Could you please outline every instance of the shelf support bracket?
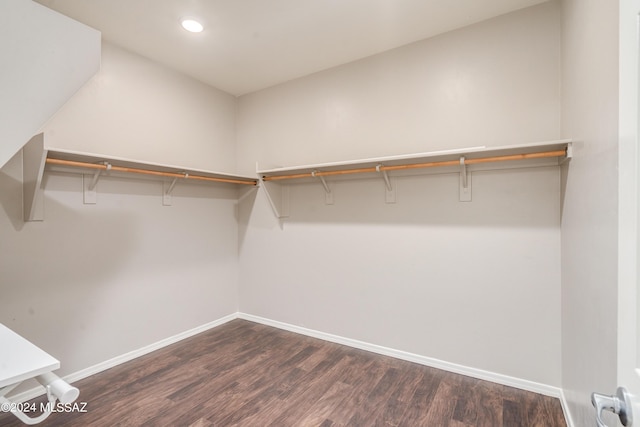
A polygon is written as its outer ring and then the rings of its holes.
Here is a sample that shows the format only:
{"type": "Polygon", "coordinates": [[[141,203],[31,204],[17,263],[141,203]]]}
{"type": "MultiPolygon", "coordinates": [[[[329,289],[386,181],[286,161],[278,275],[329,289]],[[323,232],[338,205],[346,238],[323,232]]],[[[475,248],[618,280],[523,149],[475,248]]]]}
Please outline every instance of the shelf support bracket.
{"type": "Polygon", "coordinates": [[[471,172],[467,172],[467,166],[465,162],[465,157],[461,155],[460,160],[460,168],[459,191],[459,201],[464,202],[469,202],[472,200],[471,185],[471,172]]]}
{"type": "Polygon", "coordinates": [[[465,157],[461,155],[460,159],[460,163],[461,169],[460,173],[461,173],[462,184],[465,189],[468,188],[467,175],[467,170],[465,162],[465,157]]]}
{"type": "Polygon", "coordinates": [[[96,170],[94,173],[92,180],[89,185],[88,188],[89,191],[94,191],[102,171],[103,170],[96,170]]]}
{"type": "MultiPolygon", "coordinates": [[[[175,177],[171,182],[163,181],[163,198],[162,202],[163,206],[172,206],[172,192],[179,178],[180,177],[175,177]]],[[[183,172],[184,176],[183,178],[186,179],[190,176],[187,172],[183,172]]]]}
{"type": "MultiPolygon", "coordinates": [[[[97,196],[96,187],[99,179],[103,171],[102,169],[99,169],[94,172],[93,177],[89,178],[91,176],[83,174],[83,185],[84,189],[83,196],[83,204],[97,204],[97,196]]],[[[106,170],[107,172],[111,170],[111,165],[107,162],[101,163],[106,166],[106,170]]]]}
{"type": "Polygon", "coordinates": [[[317,175],[317,171],[314,171],[311,173],[313,177],[319,178],[324,188],[325,192],[325,204],[329,205],[333,205],[334,203],[333,194],[324,177],[323,176],[319,176],[317,175]]]}
{"type": "Polygon", "coordinates": [[[173,180],[166,191],[165,190],[165,194],[170,196],[173,190],[178,179],[179,178],[174,178],[173,180]]]}
{"type": "Polygon", "coordinates": [[[385,203],[391,204],[396,202],[396,194],[395,190],[392,185],[389,177],[387,171],[382,169],[383,165],[379,163],[376,167],[376,172],[382,173],[385,183],[385,203]]]}
{"type": "Polygon", "coordinates": [[[281,185],[281,184],[269,181],[263,181],[263,188],[273,210],[277,217],[281,220],[290,216],[290,194],[289,185],[281,185]]]}

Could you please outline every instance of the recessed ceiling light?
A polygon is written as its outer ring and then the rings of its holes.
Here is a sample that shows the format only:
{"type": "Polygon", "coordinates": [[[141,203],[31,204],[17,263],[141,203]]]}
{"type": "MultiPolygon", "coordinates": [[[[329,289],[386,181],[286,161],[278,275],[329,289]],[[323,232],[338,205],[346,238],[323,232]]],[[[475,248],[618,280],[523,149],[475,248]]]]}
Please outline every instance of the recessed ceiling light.
{"type": "Polygon", "coordinates": [[[197,33],[202,32],[204,28],[202,24],[194,19],[192,18],[186,18],[181,20],[181,24],[184,29],[191,32],[197,33]]]}

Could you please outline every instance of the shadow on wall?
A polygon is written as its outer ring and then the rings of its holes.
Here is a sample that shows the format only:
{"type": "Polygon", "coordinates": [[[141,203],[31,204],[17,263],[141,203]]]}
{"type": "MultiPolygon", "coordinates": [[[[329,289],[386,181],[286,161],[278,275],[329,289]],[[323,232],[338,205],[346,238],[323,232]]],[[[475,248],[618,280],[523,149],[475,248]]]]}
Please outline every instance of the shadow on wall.
{"type": "Polygon", "coordinates": [[[163,187],[161,181],[111,176],[100,178],[97,187],[97,204],[83,204],[82,179],[78,174],[51,172],[45,174],[44,221],[24,223],[22,217],[21,157],[17,155],[0,173],[0,321],[62,361],[61,374],[76,371],[228,314],[237,306],[235,286],[237,278],[237,225],[233,210],[237,194],[235,187],[222,184],[177,183],[172,194],[172,206],[163,206],[163,187]]]}
{"type": "Polygon", "coordinates": [[[20,231],[24,226],[23,213],[22,182],[16,179],[2,169],[0,169],[0,205],[4,211],[5,215],[10,221],[12,226],[15,231],[20,231]]]}
{"type": "MultiPolygon", "coordinates": [[[[82,345],[91,331],[91,324],[105,312],[104,299],[99,295],[107,293],[106,285],[114,281],[122,265],[126,263],[136,238],[132,230],[134,223],[126,212],[108,211],[88,215],[45,195],[45,222],[24,222],[22,208],[21,155],[16,155],[0,172],[0,261],[0,322],[19,333],[62,361],[63,368],[70,357],[64,355],[86,352],[82,345]]],[[[15,392],[29,387],[25,384],[15,392]]]]}
{"type": "MultiPolygon", "coordinates": [[[[0,199],[3,209],[0,213],[0,301],[0,322],[34,343],[61,361],[62,373],[76,354],[80,358],[89,350],[85,348],[91,334],[92,324],[98,322],[108,307],[101,307],[105,300],[99,296],[108,293],[107,285],[115,279],[119,266],[126,260],[131,242],[130,218],[121,214],[107,214],[86,218],[50,199],[46,200],[47,211],[66,217],[64,224],[57,221],[24,223],[22,219],[21,198],[21,183],[0,172],[0,199]],[[91,229],[91,235],[87,235],[86,229],[91,229]]],[[[19,386],[12,395],[38,386],[32,379],[19,386]]]]}
{"type": "MultiPolygon", "coordinates": [[[[534,167],[536,168],[477,171],[472,173],[472,202],[459,201],[459,173],[448,173],[392,177],[391,181],[396,193],[396,203],[385,203],[385,185],[382,178],[327,180],[333,196],[333,204],[325,204],[325,190],[319,181],[293,182],[289,184],[290,200],[290,217],[283,219],[283,223],[358,223],[408,225],[421,225],[506,227],[559,227],[561,205],[560,170],[556,167],[534,167]]],[[[252,218],[253,222],[261,220],[252,218]]]]}
{"type": "Polygon", "coordinates": [[[563,217],[565,206],[564,201],[565,203],[565,198],[567,186],[569,181],[571,164],[570,162],[567,162],[562,165],[561,170],[561,208],[560,206],[561,212],[561,218],[563,217]]]}
{"type": "Polygon", "coordinates": [[[132,222],[126,213],[109,212],[96,215],[84,215],[50,198],[46,198],[46,209],[51,218],[42,222],[24,222],[22,216],[22,183],[15,178],[15,163],[6,170],[0,171],[0,203],[3,209],[0,213],[0,267],[0,322],[26,337],[40,337],[37,344],[46,349],[48,343],[57,342],[52,348],[75,348],[77,339],[81,339],[82,333],[77,335],[61,331],[83,331],[99,310],[100,300],[96,291],[100,285],[112,281],[120,265],[126,262],[130,249],[133,245],[132,222]]]}
{"type": "MultiPolygon", "coordinates": [[[[3,209],[7,218],[10,220],[14,230],[21,231],[25,223],[23,219],[22,167],[22,150],[19,150],[0,170],[0,205],[3,209]]],[[[0,244],[2,243],[2,239],[0,239],[0,244]]],[[[4,236],[1,232],[0,236],[4,236]]]]}
{"type": "Polygon", "coordinates": [[[256,202],[258,194],[258,188],[254,187],[249,188],[242,188],[238,190],[238,199],[235,205],[235,217],[238,224],[238,254],[240,254],[249,228],[249,219],[256,202]]]}

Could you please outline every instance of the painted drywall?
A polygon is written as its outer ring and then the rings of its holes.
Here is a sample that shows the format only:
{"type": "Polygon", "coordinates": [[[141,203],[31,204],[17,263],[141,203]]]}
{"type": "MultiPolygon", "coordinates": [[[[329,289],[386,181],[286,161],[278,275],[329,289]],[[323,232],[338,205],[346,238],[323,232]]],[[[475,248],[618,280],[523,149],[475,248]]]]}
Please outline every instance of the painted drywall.
{"type": "MultiPolygon", "coordinates": [[[[325,205],[323,189],[318,182],[291,185],[291,217],[282,224],[275,219],[262,189],[255,199],[245,199],[240,208],[240,310],[245,313],[555,387],[560,384],[560,178],[558,167],[476,172],[473,177],[473,203],[458,203],[458,176],[454,173],[396,179],[398,203],[385,205],[383,180],[354,180],[331,182],[335,205],[325,205]]],[[[559,72],[560,22],[558,3],[547,3],[239,98],[238,109],[238,171],[250,173],[255,159],[263,168],[483,145],[499,145],[558,139],[560,128],[559,72]]]]}
{"type": "Polygon", "coordinates": [[[235,172],[235,97],[106,42],[103,46],[101,71],[72,99],[56,115],[44,128],[47,135],[47,143],[52,147],[110,155],[142,161],[225,172],[235,172]]]}
{"type": "MultiPolygon", "coordinates": [[[[638,369],[638,350],[640,346],[637,317],[638,309],[638,220],[638,204],[637,200],[638,188],[638,142],[640,138],[640,127],[638,122],[640,117],[639,77],[640,73],[640,40],[638,36],[638,15],[640,11],[640,0],[619,0],[619,127],[618,168],[619,172],[618,187],[618,267],[617,311],[618,317],[617,331],[618,349],[617,384],[626,387],[631,394],[637,396],[640,389],[640,377],[638,369]]],[[[639,410],[634,417],[640,416],[639,410]]]]}
{"type": "MultiPolygon", "coordinates": [[[[75,372],[237,312],[237,223],[235,215],[236,188],[215,184],[178,183],[172,192],[173,206],[162,206],[162,182],[154,179],[102,177],[97,185],[97,205],[83,205],[82,175],[46,172],[44,182],[44,221],[23,223],[22,219],[21,160],[19,152],[0,172],[0,321],[62,361],[61,376],[75,372]]],[[[59,112],[45,127],[45,138],[53,132],[56,146],[130,157],[200,166],[233,165],[233,98],[113,46],[105,45],[102,72],[59,112]],[[132,91],[133,83],[141,83],[140,91],[132,91]],[[174,152],[190,158],[172,159],[174,152]],[[172,134],[182,134],[184,138],[173,140],[172,134]]]]}
{"type": "Polygon", "coordinates": [[[238,155],[240,172],[253,172],[255,159],[265,168],[427,151],[455,147],[506,145],[556,138],[560,130],[558,71],[559,58],[557,20],[553,4],[527,10],[522,14],[510,15],[414,44],[239,98],[241,113],[238,126],[238,155]],[[245,141],[261,141],[250,144],[245,141]]]}
{"type": "Polygon", "coordinates": [[[577,426],[594,424],[594,413],[589,396],[593,390],[611,394],[616,388],[617,275],[618,133],[618,2],[582,1],[565,0],[562,4],[563,27],[562,116],[562,134],[574,138],[574,158],[563,172],[564,201],[562,223],[562,384],[573,424],[577,426]]]}
{"type": "Polygon", "coordinates": [[[100,32],[34,2],[19,0],[5,0],[0,3],[0,97],[0,167],[6,164],[12,157],[65,102],[92,76],[100,69],[100,32]]]}

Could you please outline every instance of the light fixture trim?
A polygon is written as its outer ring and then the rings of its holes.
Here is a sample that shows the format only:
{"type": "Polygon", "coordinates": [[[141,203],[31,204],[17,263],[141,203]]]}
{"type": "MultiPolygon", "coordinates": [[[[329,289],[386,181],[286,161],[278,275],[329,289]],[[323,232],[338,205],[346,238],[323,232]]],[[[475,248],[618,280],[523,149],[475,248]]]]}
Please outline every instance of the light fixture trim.
{"type": "Polygon", "coordinates": [[[181,19],[181,26],[186,30],[193,33],[198,33],[203,31],[204,27],[199,21],[194,18],[190,17],[186,17],[186,18],[181,19]]]}

